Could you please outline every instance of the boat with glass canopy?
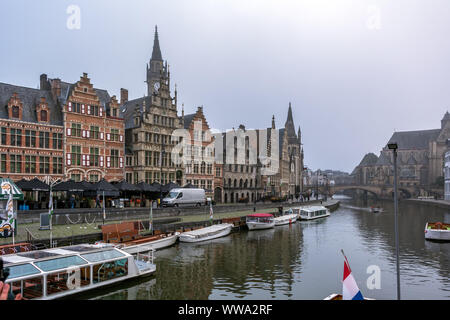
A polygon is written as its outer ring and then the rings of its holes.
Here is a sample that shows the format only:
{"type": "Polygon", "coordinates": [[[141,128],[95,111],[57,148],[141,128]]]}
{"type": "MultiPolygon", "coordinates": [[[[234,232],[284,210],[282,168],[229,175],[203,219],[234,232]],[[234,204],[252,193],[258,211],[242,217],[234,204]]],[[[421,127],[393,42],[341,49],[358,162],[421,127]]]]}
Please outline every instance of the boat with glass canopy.
{"type": "Polygon", "coordinates": [[[140,253],[136,257],[115,247],[103,247],[85,244],[79,245],[18,253],[2,256],[5,268],[9,268],[9,275],[6,282],[11,285],[11,290],[14,295],[21,293],[24,299],[49,300],[60,298],[113,284],[133,278],[151,275],[157,270],[153,260],[153,249],[146,253],[140,253]]]}
{"type": "Polygon", "coordinates": [[[311,207],[307,207],[301,208],[299,218],[301,220],[311,220],[330,216],[330,212],[326,207],[322,206],[309,206],[311,207]]]}

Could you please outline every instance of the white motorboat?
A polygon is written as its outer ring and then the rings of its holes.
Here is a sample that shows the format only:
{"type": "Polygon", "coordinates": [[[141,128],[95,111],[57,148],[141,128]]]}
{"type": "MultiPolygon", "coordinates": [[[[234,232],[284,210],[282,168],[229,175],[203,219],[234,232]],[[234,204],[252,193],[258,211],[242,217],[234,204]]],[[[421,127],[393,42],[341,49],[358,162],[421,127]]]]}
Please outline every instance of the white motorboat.
{"type": "Polygon", "coordinates": [[[287,214],[277,217],[274,218],[275,226],[279,226],[288,224],[292,224],[296,222],[297,220],[298,215],[297,214],[291,213],[292,214],[287,214]]]}
{"type": "Polygon", "coordinates": [[[203,241],[215,239],[221,237],[227,236],[231,231],[233,227],[233,224],[226,223],[222,224],[218,224],[203,228],[192,231],[184,232],[179,235],[180,242],[190,242],[190,243],[203,241]]]}
{"type": "Polygon", "coordinates": [[[249,230],[257,230],[273,228],[275,226],[275,222],[274,217],[272,214],[260,213],[256,213],[258,214],[252,214],[247,216],[246,219],[246,223],[248,227],[249,230]]]}
{"type": "Polygon", "coordinates": [[[153,260],[153,249],[146,254],[137,254],[136,257],[120,249],[108,245],[103,246],[83,244],[79,245],[57,248],[17,253],[3,256],[4,267],[8,269],[9,275],[6,282],[11,285],[11,290],[14,296],[20,293],[24,299],[48,300],[60,298],[113,284],[133,278],[151,275],[157,270],[153,260]]]}
{"type": "Polygon", "coordinates": [[[325,217],[330,216],[330,212],[326,207],[322,206],[309,206],[311,207],[306,207],[301,209],[299,217],[300,220],[311,220],[325,217]]]}
{"type": "Polygon", "coordinates": [[[450,241],[450,224],[443,223],[439,222],[434,222],[436,223],[427,222],[425,228],[425,239],[429,240],[450,241]]]}
{"type": "Polygon", "coordinates": [[[122,250],[131,254],[135,254],[148,251],[153,249],[154,250],[158,250],[174,245],[178,239],[180,232],[176,232],[174,233],[166,233],[148,237],[146,237],[136,240],[130,241],[123,243],[117,244],[116,247],[122,250]]]}

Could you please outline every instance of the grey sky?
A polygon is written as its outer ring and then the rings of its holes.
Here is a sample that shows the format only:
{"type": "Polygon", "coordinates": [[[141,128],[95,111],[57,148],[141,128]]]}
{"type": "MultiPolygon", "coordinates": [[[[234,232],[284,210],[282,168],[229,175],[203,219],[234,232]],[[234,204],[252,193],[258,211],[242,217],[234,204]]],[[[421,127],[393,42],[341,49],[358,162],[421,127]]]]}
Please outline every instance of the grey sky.
{"type": "Polygon", "coordinates": [[[400,131],[438,128],[442,117],[450,103],[450,39],[450,2],[446,0],[392,0],[388,1],[290,0],[267,1],[259,0],[167,0],[163,1],[133,0],[129,1],[1,0],[0,5],[0,81],[37,88],[41,72],[71,82],[77,81],[83,72],[87,72],[95,86],[118,96],[121,87],[128,88],[131,98],[141,97],[145,92],[145,67],[151,55],[155,23],[158,25],[162,55],[170,64],[172,85],[178,84],[179,106],[184,103],[186,113],[194,112],[202,104],[210,126],[223,130],[243,124],[248,128],[269,127],[274,113],[278,129],[285,124],[289,100],[292,104],[295,124],[301,126],[305,153],[305,164],[311,168],[352,170],[366,152],[379,152],[395,130],[400,131]],[[81,30],[67,29],[67,6],[74,4],[81,8],[81,30]]]}

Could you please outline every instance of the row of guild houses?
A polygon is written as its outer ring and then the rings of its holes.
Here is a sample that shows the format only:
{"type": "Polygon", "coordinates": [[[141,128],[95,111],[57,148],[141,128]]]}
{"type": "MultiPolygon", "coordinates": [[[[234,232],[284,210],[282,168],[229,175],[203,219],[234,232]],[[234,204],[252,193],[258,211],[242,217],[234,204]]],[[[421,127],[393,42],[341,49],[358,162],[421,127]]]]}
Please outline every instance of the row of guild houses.
{"type": "Polygon", "coordinates": [[[280,197],[298,196],[302,191],[303,153],[300,127],[296,133],[290,103],[285,128],[276,129],[274,117],[271,127],[260,130],[246,130],[243,125],[232,132],[212,132],[204,113],[203,107],[198,107],[195,113],[184,115],[184,105],[179,116],[178,107],[177,86],[172,93],[170,71],[167,61],[163,60],[156,27],[151,58],[146,68],[147,95],[136,99],[128,99],[128,90],[121,88],[119,100],[105,90],[94,87],[87,73],[83,73],[78,82],[65,82],[58,78],[50,78],[45,74],[41,74],[39,90],[0,82],[0,175],[16,181],[23,179],[29,180],[36,177],[47,182],[68,180],[97,182],[102,179],[112,182],[124,180],[130,183],[175,183],[181,186],[188,184],[204,189],[218,202],[231,203],[256,200],[270,195],[280,197]],[[235,156],[245,154],[242,161],[232,156],[233,151],[235,156]]]}
{"type": "Polygon", "coordinates": [[[400,132],[395,132],[381,151],[379,157],[372,153],[366,154],[352,173],[354,184],[362,185],[392,186],[394,178],[393,163],[393,152],[388,148],[388,144],[396,142],[398,145],[398,185],[405,196],[424,196],[433,195],[442,196],[444,191],[444,162],[445,154],[448,150],[448,145],[447,140],[450,139],[450,115],[447,111],[441,121],[441,126],[437,129],[400,132]]]}

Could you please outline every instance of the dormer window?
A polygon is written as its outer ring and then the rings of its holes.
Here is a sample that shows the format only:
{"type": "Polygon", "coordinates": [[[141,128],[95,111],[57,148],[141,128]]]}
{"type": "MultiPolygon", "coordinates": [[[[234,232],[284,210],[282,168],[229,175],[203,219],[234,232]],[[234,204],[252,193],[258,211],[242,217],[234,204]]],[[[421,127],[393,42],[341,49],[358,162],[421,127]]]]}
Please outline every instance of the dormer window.
{"type": "Polygon", "coordinates": [[[19,118],[20,116],[20,108],[17,106],[13,106],[12,109],[12,117],[15,118],[19,118]]]}
{"type": "Polygon", "coordinates": [[[46,122],[48,121],[48,112],[45,110],[41,110],[40,115],[40,120],[46,122]]]}

